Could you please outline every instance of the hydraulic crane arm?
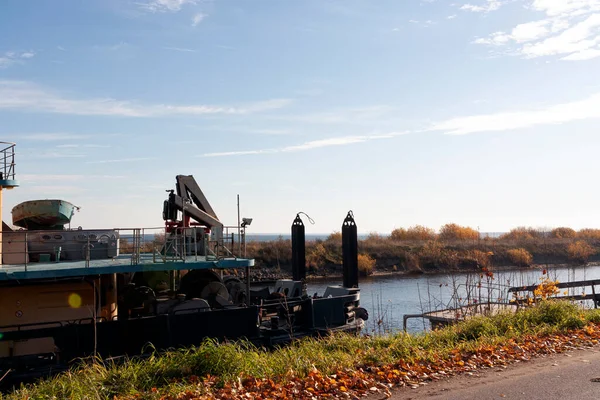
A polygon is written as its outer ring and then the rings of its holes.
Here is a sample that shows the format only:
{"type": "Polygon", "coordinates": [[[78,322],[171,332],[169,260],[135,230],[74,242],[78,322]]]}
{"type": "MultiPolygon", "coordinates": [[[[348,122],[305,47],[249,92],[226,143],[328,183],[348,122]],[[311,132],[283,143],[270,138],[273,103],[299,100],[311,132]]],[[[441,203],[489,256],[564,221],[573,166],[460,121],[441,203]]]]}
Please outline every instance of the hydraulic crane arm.
{"type": "Polygon", "coordinates": [[[211,229],[218,228],[221,232],[224,226],[220,221],[192,175],[187,176],[183,175],[176,175],[176,194],[171,191],[169,198],[165,203],[163,215],[163,219],[175,221],[177,217],[177,211],[182,211],[187,216],[211,229]]]}

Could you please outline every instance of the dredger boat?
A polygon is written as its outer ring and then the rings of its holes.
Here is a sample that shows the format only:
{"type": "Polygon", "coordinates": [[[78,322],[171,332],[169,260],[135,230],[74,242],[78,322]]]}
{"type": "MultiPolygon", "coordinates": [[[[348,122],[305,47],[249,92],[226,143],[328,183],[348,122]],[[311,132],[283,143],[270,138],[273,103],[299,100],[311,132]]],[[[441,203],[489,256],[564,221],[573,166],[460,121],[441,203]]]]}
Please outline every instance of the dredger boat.
{"type": "MultiPolygon", "coordinates": [[[[170,190],[163,206],[164,229],[86,229],[69,227],[75,206],[63,200],[36,200],[22,203],[13,208],[13,229],[4,223],[0,250],[3,262],[0,268],[0,377],[8,372],[7,379],[63,368],[77,358],[97,354],[103,357],[140,354],[148,344],[160,349],[200,344],[207,337],[231,340],[244,338],[259,345],[272,346],[305,336],[323,335],[333,331],[358,332],[369,315],[359,304],[356,224],[350,212],[342,225],[344,263],[343,285],[328,287],[322,296],[307,296],[306,284],[304,225],[298,214],[292,224],[293,279],[276,281],[272,289],[254,289],[250,283],[250,270],[255,260],[242,257],[240,242],[244,242],[247,220],[233,227],[224,227],[192,176],[177,175],[175,190],[170,190]],[[238,242],[230,231],[238,229],[238,242]]],[[[0,189],[17,186],[14,174],[14,144],[11,174],[7,179],[7,166],[0,182],[0,189]]]]}

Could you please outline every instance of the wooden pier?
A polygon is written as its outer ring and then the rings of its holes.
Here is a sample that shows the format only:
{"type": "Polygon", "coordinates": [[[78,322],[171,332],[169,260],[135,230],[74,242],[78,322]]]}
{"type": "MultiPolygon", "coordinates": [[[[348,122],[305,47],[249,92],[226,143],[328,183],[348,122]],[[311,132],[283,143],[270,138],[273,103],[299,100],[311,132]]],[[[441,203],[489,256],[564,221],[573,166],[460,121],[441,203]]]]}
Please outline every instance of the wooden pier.
{"type": "Polygon", "coordinates": [[[429,320],[433,328],[440,328],[452,324],[470,319],[477,316],[489,316],[496,315],[503,312],[514,312],[518,309],[518,304],[498,303],[482,303],[468,305],[456,308],[450,308],[442,310],[437,310],[419,314],[407,314],[403,316],[403,328],[405,332],[407,328],[407,320],[411,318],[423,318],[429,320]]]}
{"type": "MultiPolygon", "coordinates": [[[[411,318],[423,318],[429,320],[433,328],[437,328],[463,321],[476,316],[490,316],[498,314],[502,312],[516,312],[520,307],[527,306],[531,301],[535,302],[536,298],[535,292],[540,288],[540,284],[525,286],[519,286],[508,288],[507,294],[515,297],[508,303],[488,303],[488,302],[465,305],[460,307],[437,310],[419,314],[407,314],[403,316],[403,328],[405,332],[407,328],[407,320],[411,318]]],[[[556,289],[555,293],[548,296],[548,299],[558,300],[581,301],[592,301],[594,308],[600,307],[600,290],[596,291],[596,286],[600,286],[600,279],[588,280],[557,283],[551,282],[556,289]],[[573,290],[577,288],[581,289],[581,294],[572,293],[568,293],[569,289],[573,290]],[[591,293],[585,293],[588,286],[591,293]],[[562,289],[567,289],[567,292],[563,292],[562,289]]]]}

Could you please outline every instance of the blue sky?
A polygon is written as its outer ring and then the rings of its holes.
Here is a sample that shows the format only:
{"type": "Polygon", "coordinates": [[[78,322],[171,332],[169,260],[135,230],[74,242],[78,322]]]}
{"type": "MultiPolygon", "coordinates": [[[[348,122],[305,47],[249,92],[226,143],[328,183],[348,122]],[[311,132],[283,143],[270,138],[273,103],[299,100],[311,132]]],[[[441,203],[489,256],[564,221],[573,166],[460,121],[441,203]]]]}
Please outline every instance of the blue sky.
{"type": "Polygon", "coordinates": [[[164,190],[172,188],[176,174],[193,174],[224,224],[236,224],[236,194],[240,194],[242,215],[255,218],[250,230],[263,233],[287,232],[296,212],[305,211],[317,222],[307,232],[328,233],[339,229],[347,210],[354,210],[359,231],[387,233],[395,228],[421,224],[438,229],[443,223],[454,222],[489,231],[503,231],[518,225],[600,227],[596,170],[600,144],[597,128],[600,111],[600,0],[295,0],[120,0],[36,1],[4,0],[0,6],[0,140],[17,142],[17,174],[22,186],[4,194],[3,219],[10,221],[10,208],[22,201],[39,198],[62,198],[82,207],[72,223],[86,227],[160,226],[164,190]]]}

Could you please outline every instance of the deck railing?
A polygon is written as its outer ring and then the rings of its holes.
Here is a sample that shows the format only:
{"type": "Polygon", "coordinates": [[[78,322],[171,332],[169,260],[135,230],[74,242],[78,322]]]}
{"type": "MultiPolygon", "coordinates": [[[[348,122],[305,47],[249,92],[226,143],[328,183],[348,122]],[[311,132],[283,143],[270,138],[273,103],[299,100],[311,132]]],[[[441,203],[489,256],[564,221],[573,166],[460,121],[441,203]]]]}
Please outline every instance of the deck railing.
{"type": "Polygon", "coordinates": [[[213,238],[204,233],[204,227],[194,227],[176,228],[167,234],[165,227],[151,228],[80,229],[51,230],[45,231],[25,230],[7,231],[1,236],[3,265],[11,267],[22,266],[27,270],[27,266],[54,263],[83,262],[86,268],[93,265],[116,261],[133,265],[166,263],[168,262],[217,261],[225,259],[244,259],[239,246],[232,235],[213,238]]]}
{"type": "MultiPolygon", "coordinates": [[[[559,300],[582,301],[593,301],[594,308],[600,307],[600,291],[596,292],[596,286],[600,286],[600,279],[593,279],[591,280],[576,281],[557,283],[553,285],[556,289],[555,293],[549,295],[548,298],[559,300]],[[585,289],[589,287],[591,293],[587,293],[585,289]],[[562,289],[566,289],[564,292],[562,289]]],[[[507,291],[514,296],[510,301],[518,305],[527,304],[535,300],[536,296],[535,292],[540,289],[540,284],[535,285],[510,287],[507,291]]]]}
{"type": "Polygon", "coordinates": [[[0,142],[0,180],[15,180],[15,144],[8,142],[0,142]]]}

